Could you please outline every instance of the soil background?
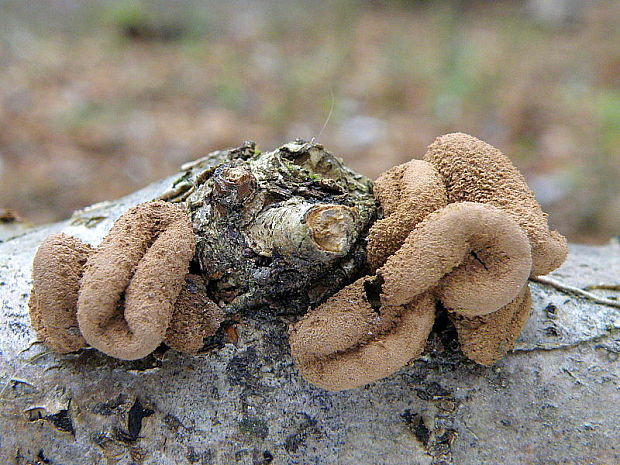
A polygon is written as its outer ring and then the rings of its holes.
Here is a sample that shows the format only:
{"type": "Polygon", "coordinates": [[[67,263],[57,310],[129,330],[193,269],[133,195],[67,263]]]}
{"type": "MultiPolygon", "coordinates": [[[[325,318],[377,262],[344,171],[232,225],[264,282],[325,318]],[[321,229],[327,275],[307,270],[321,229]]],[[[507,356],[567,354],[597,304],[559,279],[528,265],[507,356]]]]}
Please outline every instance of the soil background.
{"type": "Polygon", "coordinates": [[[582,2],[568,0],[488,1],[275,1],[140,1],[0,0],[0,218],[11,209],[35,225],[67,218],[73,210],[101,200],[117,198],[176,171],[179,165],[218,149],[239,145],[250,138],[267,151],[293,138],[315,138],[352,167],[373,178],[388,167],[420,156],[437,135],[458,130],[470,133],[502,149],[525,174],[553,224],[572,241],[603,243],[620,231],[620,3],[613,0],[582,2]]]}

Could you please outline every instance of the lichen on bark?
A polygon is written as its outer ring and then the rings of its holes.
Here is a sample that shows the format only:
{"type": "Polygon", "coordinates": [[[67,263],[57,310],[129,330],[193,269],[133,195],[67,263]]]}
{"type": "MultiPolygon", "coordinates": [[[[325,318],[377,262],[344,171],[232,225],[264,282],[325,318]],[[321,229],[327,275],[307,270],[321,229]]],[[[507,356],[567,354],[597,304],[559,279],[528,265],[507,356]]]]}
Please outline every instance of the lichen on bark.
{"type": "Polygon", "coordinates": [[[300,313],[329,296],[365,272],[365,249],[367,232],[377,213],[370,180],[348,168],[319,144],[297,140],[270,152],[260,152],[252,141],[232,150],[215,152],[202,159],[183,167],[183,172],[170,190],[160,197],[166,200],[185,204],[191,217],[197,238],[196,264],[209,283],[210,296],[229,312],[240,312],[261,307],[285,313],[300,313]]]}

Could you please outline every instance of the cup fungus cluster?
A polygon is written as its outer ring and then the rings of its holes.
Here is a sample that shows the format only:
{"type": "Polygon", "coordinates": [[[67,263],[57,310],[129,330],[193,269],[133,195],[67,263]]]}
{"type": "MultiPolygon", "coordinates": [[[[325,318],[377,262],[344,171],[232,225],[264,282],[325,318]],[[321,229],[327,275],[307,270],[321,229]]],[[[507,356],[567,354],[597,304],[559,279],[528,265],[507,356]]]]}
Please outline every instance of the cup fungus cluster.
{"type": "Polygon", "coordinates": [[[311,311],[291,328],[290,339],[291,352],[303,376],[312,383],[329,390],[340,390],[358,387],[391,374],[421,354],[433,324],[438,304],[446,309],[456,329],[463,354],[480,364],[489,365],[501,358],[514,344],[528,318],[531,306],[528,278],[547,273],[561,265],[567,255],[567,244],[562,236],[548,228],[547,219],[521,174],[499,150],[473,137],[458,133],[441,136],[428,149],[423,160],[414,160],[388,170],[375,183],[375,195],[383,208],[384,218],[374,223],[368,235],[368,263],[374,274],[357,280],[311,311]]]}
{"type": "Polygon", "coordinates": [[[195,353],[202,347],[204,337],[214,334],[223,318],[220,308],[206,297],[201,276],[187,274],[190,261],[194,254],[195,238],[188,216],[182,207],[161,201],[138,204],[119,218],[99,247],[95,249],[75,238],[64,234],[51,235],[39,247],[33,262],[33,288],[30,301],[31,320],[39,338],[57,352],[68,353],[89,345],[113,357],[126,360],[139,359],[149,354],[163,342],[180,351],[195,353]]]}

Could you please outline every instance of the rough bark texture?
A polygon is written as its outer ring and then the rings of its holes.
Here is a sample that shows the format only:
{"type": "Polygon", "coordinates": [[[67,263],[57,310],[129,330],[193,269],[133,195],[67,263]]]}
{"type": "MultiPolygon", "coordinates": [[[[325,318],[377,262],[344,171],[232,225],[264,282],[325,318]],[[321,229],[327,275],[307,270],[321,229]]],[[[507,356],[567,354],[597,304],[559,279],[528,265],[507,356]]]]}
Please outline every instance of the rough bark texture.
{"type": "MultiPolygon", "coordinates": [[[[228,332],[238,337],[214,336],[209,348],[195,357],[161,349],[141,361],[121,362],[87,349],[71,355],[56,355],[37,343],[28,318],[31,264],[37,246],[47,235],[61,231],[97,245],[116,217],[134,204],[161,196],[179,176],[173,176],[116,202],[100,204],[77,213],[68,221],[26,231],[0,235],[0,462],[10,464],[46,463],[59,465],[108,464],[477,464],[611,464],[620,462],[618,446],[619,401],[620,310],[537,283],[533,283],[534,312],[515,350],[494,367],[483,367],[466,360],[460,352],[446,315],[440,317],[422,358],[392,376],[361,389],[330,393],[309,385],[293,367],[287,342],[287,325],[298,317],[267,311],[250,312],[228,332]]],[[[602,247],[572,246],[568,262],[551,276],[575,287],[599,286],[591,291],[611,299],[620,297],[620,246],[616,243],[602,247]]]]}
{"type": "Polygon", "coordinates": [[[376,216],[377,206],[369,179],[352,171],[320,145],[297,140],[270,152],[260,152],[251,141],[236,149],[215,152],[186,166],[162,198],[183,204],[189,211],[197,237],[196,267],[209,282],[209,296],[231,314],[256,313],[267,307],[279,313],[302,313],[310,305],[317,304],[360,275],[365,269],[365,247],[368,228],[376,216]]]}

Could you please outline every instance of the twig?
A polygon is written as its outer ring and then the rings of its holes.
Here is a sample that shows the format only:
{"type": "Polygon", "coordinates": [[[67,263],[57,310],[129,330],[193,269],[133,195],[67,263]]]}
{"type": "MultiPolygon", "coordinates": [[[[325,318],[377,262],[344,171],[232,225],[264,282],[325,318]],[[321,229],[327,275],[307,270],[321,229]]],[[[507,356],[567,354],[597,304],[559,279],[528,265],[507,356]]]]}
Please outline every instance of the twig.
{"type": "Polygon", "coordinates": [[[597,303],[617,308],[620,308],[620,301],[616,301],[598,296],[597,295],[579,288],[563,283],[547,276],[540,276],[529,279],[532,281],[551,286],[559,290],[564,292],[578,295],[597,303]]]}
{"type": "Polygon", "coordinates": [[[593,285],[587,286],[583,289],[590,291],[588,290],[605,290],[616,291],[620,291],[620,284],[599,284],[597,285],[593,285]]]}

